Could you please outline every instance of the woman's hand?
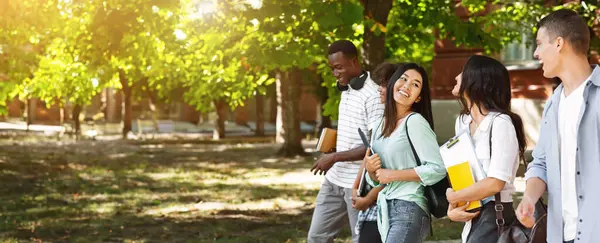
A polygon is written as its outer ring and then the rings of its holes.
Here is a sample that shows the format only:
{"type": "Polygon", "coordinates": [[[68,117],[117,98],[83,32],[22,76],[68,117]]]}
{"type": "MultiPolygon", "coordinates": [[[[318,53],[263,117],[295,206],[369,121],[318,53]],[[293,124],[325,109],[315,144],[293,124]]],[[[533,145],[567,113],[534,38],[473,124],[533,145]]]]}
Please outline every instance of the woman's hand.
{"type": "Polygon", "coordinates": [[[456,208],[457,204],[454,204],[450,203],[449,206],[447,213],[448,218],[453,221],[458,222],[467,222],[474,218],[478,216],[480,212],[470,213],[465,211],[469,207],[469,202],[464,205],[456,208]]]}
{"type": "Polygon", "coordinates": [[[353,202],[352,206],[356,209],[362,211],[366,210],[367,209],[372,205],[373,205],[374,201],[373,199],[367,196],[368,197],[363,197],[353,196],[352,202],[353,202]]]}
{"type": "Polygon", "coordinates": [[[453,188],[448,188],[446,192],[447,201],[451,204],[455,204],[459,203],[458,198],[457,192],[452,189],[453,188]]]}
{"type": "Polygon", "coordinates": [[[383,184],[387,184],[393,182],[394,180],[393,174],[393,170],[389,169],[380,169],[376,171],[375,174],[379,183],[383,184]]]}
{"type": "Polygon", "coordinates": [[[367,171],[371,173],[375,173],[377,170],[381,169],[381,161],[378,155],[377,154],[371,155],[369,154],[371,153],[370,150],[372,149],[367,148],[367,152],[366,152],[364,160],[366,161],[366,167],[367,171]]]}

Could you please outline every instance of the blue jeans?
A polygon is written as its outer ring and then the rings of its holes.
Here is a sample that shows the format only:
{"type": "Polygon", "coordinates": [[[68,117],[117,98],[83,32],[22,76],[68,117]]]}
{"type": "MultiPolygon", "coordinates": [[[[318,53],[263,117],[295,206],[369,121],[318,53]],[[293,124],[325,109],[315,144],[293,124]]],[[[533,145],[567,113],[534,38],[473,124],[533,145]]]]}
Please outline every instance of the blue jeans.
{"type": "Polygon", "coordinates": [[[391,243],[415,243],[422,242],[430,231],[430,216],[420,207],[416,203],[397,199],[393,200],[387,200],[389,211],[389,222],[390,226],[386,242],[391,243]]]}

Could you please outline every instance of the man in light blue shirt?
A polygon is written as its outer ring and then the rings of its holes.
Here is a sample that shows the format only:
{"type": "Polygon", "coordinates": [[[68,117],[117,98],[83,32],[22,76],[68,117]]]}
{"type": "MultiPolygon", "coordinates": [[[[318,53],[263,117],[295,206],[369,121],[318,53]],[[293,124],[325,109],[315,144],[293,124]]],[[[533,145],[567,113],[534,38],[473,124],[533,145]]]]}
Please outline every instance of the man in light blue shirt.
{"type": "Polygon", "coordinates": [[[548,191],[547,242],[594,242],[600,238],[600,205],[600,194],[597,188],[600,184],[600,67],[590,67],[587,56],[590,40],[589,28],[581,16],[570,10],[558,10],[545,17],[538,23],[537,46],[534,56],[542,62],[544,76],[548,78],[558,78],[563,82],[556,89],[544,108],[539,139],[533,154],[533,160],[529,165],[526,174],[527,185],[523,198],[516,211],[517,217],[523,225],[529,227],[533,226],[534,205],[546,190],[548,191]]]}

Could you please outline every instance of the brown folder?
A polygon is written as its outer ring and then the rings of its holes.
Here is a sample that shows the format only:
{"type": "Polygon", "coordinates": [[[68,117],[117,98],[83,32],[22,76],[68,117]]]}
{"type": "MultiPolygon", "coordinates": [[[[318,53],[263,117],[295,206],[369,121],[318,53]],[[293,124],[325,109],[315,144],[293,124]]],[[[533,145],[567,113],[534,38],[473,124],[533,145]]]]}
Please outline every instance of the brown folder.
{"type": "Polygon", "coordinates": [[[317,144],[316,150],[320,152],[327,153],[335,151],[336,147],[337,131],[333,129],[328,128],[324,128],[321,133],[321,135],[317,144]]]}

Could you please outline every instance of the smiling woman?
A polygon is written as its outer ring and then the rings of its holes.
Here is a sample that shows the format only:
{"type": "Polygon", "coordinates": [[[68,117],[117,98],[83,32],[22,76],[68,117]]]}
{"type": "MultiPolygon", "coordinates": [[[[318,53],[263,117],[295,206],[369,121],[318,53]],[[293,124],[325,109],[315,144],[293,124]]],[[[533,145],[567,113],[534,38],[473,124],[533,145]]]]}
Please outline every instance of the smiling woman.
{"type": "Polygon", "coordinates": [[[423,68],[414,63],[409,63],[397,69],[390,79],[387,88],[384,117],[373,124],[372,141],[372,147],[374,154],[365,156],[367,170],[369,174],[367,181],[373,186],[385,185],[384,189],[380,192],[377,198],[378,219],[378,227],[383,242],[422,242],[430,229],[430,223],[429,210],[424,193],[424,187],[438,183],[445,175],[445,169],[440,156],[435,134],[432,129],[431,99],[427,74],[423,68]]]}
{"type": "Polygon", "coordinates": [[[434,128],[432,115],[431,104],[429,101],[431,97],[428,81],[428,77],[426,71],[418,65],[413,63],[408,63],[402,67],[398,68],[388,82],[387,89],[394,92],[387,92],[384,113],[383,136],[388,137],[396,128],[398,117],[405,117],[397,110],[401,108],[409,110],[421,114],[429,123],[432,130],[434,128]]]}

